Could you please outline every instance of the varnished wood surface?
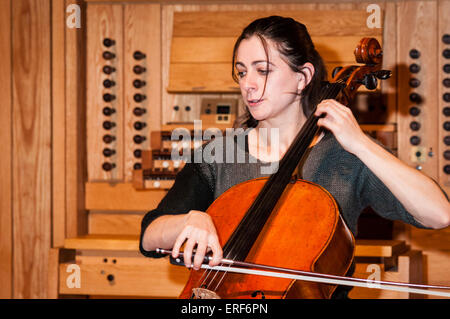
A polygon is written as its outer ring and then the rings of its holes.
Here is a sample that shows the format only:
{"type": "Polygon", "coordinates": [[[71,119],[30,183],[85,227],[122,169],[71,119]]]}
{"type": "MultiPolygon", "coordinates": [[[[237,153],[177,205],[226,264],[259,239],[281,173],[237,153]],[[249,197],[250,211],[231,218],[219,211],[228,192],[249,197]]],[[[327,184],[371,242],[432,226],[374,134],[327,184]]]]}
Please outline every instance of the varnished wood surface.
{"type": "Polygon", "coordinates": [[[124,212],[118,212],[90,211],[88,216],[89,222],[89,229],[90,233],[95,234],[102,234],[133,235],[140,234],[141,228],[141,224],[144,212],[140,213],[124,212]]]}
{"type": "Polygon", "coordinates": [[[66,282],[67,278],[70,274],[65,271],[70,263],[61,263],[59,266],[59,290],[61,294],[103,295],[108,297],[111,296],[143,296],[157,298],[176,298],[188,278],[189,271],[184,267],[170,265],[168,258],[151,259],[143,257],[123,256],[116,256],[104,251],[104,254],[97,255],[77,256],[76,263],[80,268],[82,281],[79,288],[69,288],[66,282]]]}
{"type": "MultiPolygon", "coordinates": [[[[237,36],[229,37],[220,36],[214,37],[210,36],[206,37],[201,37],[193,35],[189,37],[173,37],[171,53],[171,63],[203,63],[207,62],[211,63],[220,62],[231,64],[231,60],[233,47],[236,40],[237,36]]],[[[336,44],[336,36],[312,36],[312,41],[324,60],[331,62],[343,62],[347,64],[355,63],[355,57],[352,48],[354,49],[361,39],[361,36],[341,36],[336,44]]],[[[377,35],[375,38],[381,43],[383,38],[377,35]]]]}
{"type": "Polygon", "coordinates": [[[222,10],[213,12],[197,11],[174,12],[171,49],[169,83],[168,92],[179,92],[199,91],[208,92],[233,92],[237,87],[231,76],[232,64],[232,52],[235,40],[246,26],[255,19],[272,15],[289,16],[305,24],[314,41],[316,48],[326,62],[329,75],[335,67],[355,63],[354,50],[361,37],[377,37],[382,44],[382,28],[366,28],[367,11],[360,9],[347,10],[346,7],[340,7],[337,15],[337,10],[316,9],[312,8],[303,10],[299,8],[289,11],[284,11],[282,6],[273,5],[265,8],[255,8],[249,10],[242,6],[229,11],[222,10]],[[333,24],[333,28],[327,27],[333,24]]]}
{"type": "Polygon", "coordinates": [[[87,48],[87,75],[86,92],[87,140],[88,175],[88,181],[103,181],[108,180],[123,181],[124,177],[124,88],[123,82],[124,78],[124,66],[123,11],[123,6],[102,4],[103,5],[87,5],[87,22],[89,26],[86,42],[87,48]],[[107,146],[117,152],[111,157],[104,156],[102,151],[106,146],[101,138],[107,133],[116,137],[115,141],[107,146]],[[115,113],[110,116],[104,116],[102,112],[105,105],[115,109],[115,113]],[[105,162],[115,163],[115,167],[110,171],[103,170],[101,165],[105,162]],[[114,123],[115,127],[106,131],[101,124],[106,120],[114,123]],[[105,88],[102,83],[106,78],[113,81],[117,84],[110,88],[105,88]],[[105,65],[115,68],[116,71],[109,75],[102,73],[105,65]],[[108,48],[103,45],[105,37],[115,41],[114,45],[108,48]],[[115,96],[115,100],[108,102],[103,101],[103,94],[111,94],[115,96]],[[108,60],[103,59],[102,54],[106,51],[113,53],[115,58],[108,60]]]}
{"type": "Polygon", "coordinates": [[[12,2],[12,36],[13,46],[12,50],[13,110],[12,118],[13,132],[12,154],[14,158],[12,167],[13,171],[13,253],[13,298],[42,298],[46,296],[47,286],[46,278],[48,270],[48,251],[51,241],[51,100],[50,29],[51,21],[50,0],[45,0],[37,2],[32,0],[20,0],[12,2]]]}
{"type": "Polygon", "coordinates": [[[183,37],[195,35],[196,37],[215,36],[223,37],[228,36],[237,37],[250,22],[259,18],[271,15],[276,15],[290,17],[306,25],[310,34],[317,36],[344,36],[348,35],[357,36],[374,36],[381,35],[381,29],[360,28],[366,25],[367,13],[365,10],[339,10],[337,15],[335,9],[321,9],[315,12],[314,10],[284,11],[282,7],[273,5],[271,9],[266,11],[264,8],[248,11],[243,8],[240,10],[226,12],[222,16],[212,13],[202,12],[176,13],[174,17],[174,22],[173,37],[183,37]],[[246,11],[244,16],[242,10],[246,11]],[[206,24],[210,28],[205,28],[206,24]],[[333,28],[328,27],[332,24],[333,28]]]}
{"type": "Polygon", "coordinates": [[[2,147],[3,156],[0,157],[0,243],[0,283],[0,298],[10,298],[12,295],[12,273],[13,269],[12,264],[12,208],[13,204],[12,199],[12,188],[13,184],[12,175],[12,116],[12,102],[11,89],[12,85],[11,46],[11,3],[7,0],[0,0],[0,49],[0,75],[0,100],[2,104],[0,108],[0,143],[2,147]]]}
{"type": "MultiPolygon", "coordinates": [[[[422,266],[422,255],[420,251],[410,250],[399,255],[396,268],[387,269],[383,263],[379,264],[375,263],[357,263],[353,277],[365,279],[375,279],[378,275],[379,280],[386,281],[417,283],[423,283],[422,278],[423,271],[422,266]],[[378,273],[374,272],[381,271],[378,273]]],[[[426,298],[426,295],[411,294],[407,292],[402,292],[369,288],[361,287],[355,287],[349,292],[349,297],[353,299],[398,299],[421,298],[426,298]]]]}
{"type": "Polygon", "coordinates": [[[52,150],[52,158],[53,162],[52,171],[53,196],[52,197],[53,213],[52,232],[52,246],[63,246],[65,235],[66,213],[66,196],[58,196],[58,194],[66,194],[66,123],[65,119],[66,113],[66,80],[65,82],[66,74],[65,72],[66,66],[65,56],[66,50],[65,34],[66,32],[64,16],[65,10],[64,1],[58,0],[52,0],[52,79],[62,78],[62,81],[52,81],[52,127],[53,131],[52,150]]]}
{"type": "MultiPolygon", "coordinates": [[[[201,37],[201,33],[192,33],[200,24],[205,22],[205,18],[192,18],[204,14],[211,19],[215,12],[219,12],[239,14],[244,11],[249,14],[266,15],[270,12],[285,12],[291,15],[295,12],[310,11],[315,10],[326,12],[335,10],[348,12],[354,10],[366,11],[368,3],[320,3],[315,1],[299,3],[269,3],[265,1],[261,2],[242,2],[236,3],[230,2],[219,4],[205,1],[194,4],[186,5],[169,4],[162,6],[162,79],[163,86],[162,99],[162,123],[190,121],[199,117],[199,107],[202,97],[209,98],[220,98],[222,94],[217,94],[218,91],[236,92],[237,85],[229,79],[225,80],[210,79],[202,82],[193,84],[183,77],[192,70],[198,74],[209,74],[206,72],[196,71],[191,67],[182,66],[185,70],[190,69],[186,73],[179,70],[172,70],[170,57],[171,53],[171,40],[177,38],[177,32],[173,33],[173,25],[177,24],[175,15],[193,15],[186,19],[196,21],[184,31],[182,27],[177,27],[184,36],[201,37]],[[180,75],[176,77],[183,84],[178,86],[177,81],[173,81],[170,72],[180,75]],[[166,87],[170,92],[186,92],[190,90],[190,94],[172,94],[165,91],[166,87]],[[181,110],[177,112],[172,111],[174,105],[179,105],[181,110]],[[190,112],[183,111],[186,105],[192,106],[190,112]],[[230,86],[233,89],[227,90],[230,86]]],[[[230,31],[220,29],[224,17],[206,25],[202,33],[209,37],[214,33],[204,31],[213,28],[222,36],[226,36],[230,31]]],[[[237,22],[228,20],[226,29],[232,28],[237,34],[237,22]]],[[[231,74],[231,65],[226,69],[219,67],[217,74],[231,74]]],[[[240,93],[235,95],[239,102],[238,115],[243,114],[243,106],[240,100],[240,93]]],[[[380,37],[383,32],[379,29],[370,31],[380,37]]],[[[331,21],[326,22],[321,29],[325,28],[331,21]]],[[[380,9],[384,10],[384,4],[380,4],[380,9]]],[[[335,15],[333,21],[340,15],[335,15]]],[[[349,34],[354,36],[354,31],[349,34]]],[[[388,109],[392,111],[389,104],[388,109]]],[[[175,63],[173,67],[178,67],[175,63]]]]}
{"type": "Polygon", "coordinates": [[[73,238],[65,238],[64,248],[70,249],[89,250],[116,250],[133,251],[137,251],[139,247],[139,237],[136,235],[103,235],[92,234],[88,235],[85,235],[73,238]]]}
{"type": "MultiPolygon", "coordinates": [[[[66,131],[65,160],[66,196],[65,194],[66,208],[66,221],[65,230],[66,236],[75,236],[81,234],[87,233],[87,221],[85,217],[84,196],[84,183],[86,179],[87,162],[86,129],[86,47],[85,39],[86,28],[66,28],[66,39],[65,43],[66,51],[65,59],[66,67],[65,73],[66,101],[65,111],[66,115],[65,121],[66,131]]],[[[82,0],[66,0],[66,5],[72,4],[81,5],[81,20],[86,22],[86,11],[84,8],[82,0]]],[[[58,194],[54,196],[60,196],[60,192],[58,194]]]]}
{"type": "Polygon", "coordinates": [[[397,22],[399,38],[397,42],[398,50],[397,68],[398,80],[397,94],[398,98],[398,138],[399,158],[412,167],[421,166],[421,171],[435,180],[438,180],[438,158],[443,154],[435,154],[438,156],[427,156],[430,150],[438,150],[438,133],[439,129],[437,125],[438,119],[438,105],[437,87],[442,84],[437,82],[436,70],[438,70],[437,61],[437,2],[416,1],[399,2],[397,9],[397,22]],[[422,98],[423,102],[418,104],[410,101],[409,97],[410,93],[418,93],[422,98]],[[419,79],[421,83],[418,88],[410,88],[409,83],[411,76],[419,79]],[[414,63],[420,66],[420,73],[412,74],[409,70],[409,66],[414,63]],[[420,137],[421,141],[418,146],[414,146],[409,142],[412,135],[420,137]],[[409,124],[413,121],[419,122],[421,127],[419,131],[412,131],[409,124]],[[417,116],[410,115],[409,110],[413,106],[417,106],[421,113],[417,116]],[[410,57],[410,52],[413,48],[420,52],[420,56],[417,60],[410,57]],[[424,154],[423,160],[418,160],[415,155],[418,150],[424,154]],[[428,32],[424,32],[424,26],[433,23],[428,32]]]}
{"type": "Polygon", "coordinates": [[[86,200],[85,198],[86,209],[92,210],[141,211],[147,211],[156,207],[166,193],[166,190],[142,190],[142,191],[134,189],[131,183],[118,183],[113,185],[108,183],[86,183],[86,200]]]}
{"type": "Polygon", "coordinates": [[[132,179],[133,164],[142,162],[133,155],[134,149],[149,149],[149,137],[151,131],[160,130],[161,120],[161,23],[160,13],[161,11],[160,5],[136,4],[134,6],[124,6],[124,23],[123,28],[124,37],[123,50],[124,67],[123,84],[125,97],[124,98],[124,113],[125,111],[123,132],[124,146],[123,150],[124,164],[124,181],[129,183],[132,179]],[[146,68],[146,72],[139,75],[134,74],[132,71],[134,65],[140,65],[146,68]],[[137,106],[147,109],[146,113],[138,117],[134,115],[132,111],[137,106]],[[139,132],[133,128],[133,124],[137,121],[145,122],[147,126],[139,132]],[[134,143],[133,136],[137,134],[146,136],[147,140],[140,144],[134,143]],[[135,93],[145,94],[146,98],[143,102],[137,103],[132,99],[135,93]],[[143,80],[147,83],[143,88],[137,89],[132,85],[135,79],[143,80]],[[147,56],[143,59],[138,61],[133,58],[134,51],[140,51],[147,56]]]}
{"type": "Polygon", "coordinates": [[[355,256],[366,257],[392,257],[396,256],[401,253],[405,252],[407,249],[406,245],[404,241],[396,240],[358,240],[355,251],[355,256]]]}
{"type": "MultiPolygon", "coordinates": [[[[95,233],[72,238],[67,238],[65,241],[64,248],[69,249],[77,249],[81,250],[85,249],[94,250],[100,250],[104,249],[109,250],[117,250],[138,251],[139,237],[137,234],[107,234],[95,233]]],[[[355,257],[394,257],[406,252],[407,248],[404,241],[392,240],[357,240],[355,246],[355,257]]]]}

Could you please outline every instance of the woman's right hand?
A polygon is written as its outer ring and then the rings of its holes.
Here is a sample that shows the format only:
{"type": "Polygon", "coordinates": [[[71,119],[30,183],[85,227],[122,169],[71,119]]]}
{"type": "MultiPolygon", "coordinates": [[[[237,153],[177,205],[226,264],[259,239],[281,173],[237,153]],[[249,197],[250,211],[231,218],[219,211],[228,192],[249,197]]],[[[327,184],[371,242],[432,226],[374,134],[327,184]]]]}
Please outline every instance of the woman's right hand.
{"type": "Polygon", "coordinates": [[[185,221],[185,225],[175,241],[172,251],[172,256],[176,258],[183,243],[186,242],[183,253],[183,257],[186,267],[190,268],[194,247],[196,250],[193,262],[193,268],[197,271],[200,267],[207,252],[212,251],[212,259],[209,263],[210,266],[215,266],[219,264],[222,258],[222,250],[215,227],[211,218],[210,215],[200,211],[192,210],[186,215],[185,221]]]}

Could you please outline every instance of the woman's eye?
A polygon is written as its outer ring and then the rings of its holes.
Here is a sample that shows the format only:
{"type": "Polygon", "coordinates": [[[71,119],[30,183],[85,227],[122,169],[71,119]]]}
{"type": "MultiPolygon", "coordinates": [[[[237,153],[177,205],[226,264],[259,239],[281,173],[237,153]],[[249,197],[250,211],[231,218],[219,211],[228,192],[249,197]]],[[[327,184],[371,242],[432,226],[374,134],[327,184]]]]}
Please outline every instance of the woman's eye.
{"type": "Polygon", "coordinates": [[[246,75],[244,74],[247,72],[243,71],[239,71],[238,73],[237,71],[237,75],[240,79],[241,78],[246,75]]]}
{"type": "Polygon", "coordinates": [[[258,72],[262,75],[266,75],[271,71],[268,69],[259,69],[258,72]]]}

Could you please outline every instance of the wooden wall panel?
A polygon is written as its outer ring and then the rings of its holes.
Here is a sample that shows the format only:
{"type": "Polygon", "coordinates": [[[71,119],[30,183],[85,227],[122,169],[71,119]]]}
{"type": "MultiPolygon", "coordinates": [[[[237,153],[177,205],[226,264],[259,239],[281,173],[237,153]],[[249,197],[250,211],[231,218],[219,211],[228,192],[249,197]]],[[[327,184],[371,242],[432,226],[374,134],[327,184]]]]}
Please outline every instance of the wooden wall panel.
{"type": "MultiPolygon", "coordinates": [[[[161,34],[162,50],[161,48],[162,70],[162,101],[161,108],[162,116],[161,120],[163,124],[171,123],[190,122],[200,117],[200,106],[202,97],[207,98],[219,98],[223,95],[217,94],[172,94],[168,93],[171,68],[170,67],[171,56],[172,32],[175,12],[186,10],[191,10],[198,11],[200,6],[189,6],[187,9],[186,6],[180,6],[166,5],[162,7],[161,16],[162,27],[161,34]],[[179,111],[174,110],[174,106],[179,106],[179,111]],[[191,107],[189,112],[186,108],[187,105],[191,107]]],[[[239,98],[240,94],[238,94],[233,97],[239,98]]],[[[217,10],[217,6],[212,7],[217,10]]],[[[204,10],[208,10],[209,6],[204,10]]],[[[234,81],[231,85],[235,85],[234,81]]]]}
{"type": "Polygon", "coordinates": [[[250,22],[256,19],[270,15],[277,15],[289,17],[301,22],[307,26],[309,33],[318,36],[343,36],[347,35],[362,36],[376,36],[381,34],[381,29],[360,28],[366,24],[368,14],[364,9],[356,11],[336,8],[320,9],[320,13],[309,10],[285,11],[279,6],[273,4],[270,9],[266,4],[267,11],[255,9],[257,10],[248,11],[242,6],[236,6],[234,11],[226,12],[221,17],[213,13],[209,14],[204,11],[199,12],[179,13],[175,13],[174,19],[175,19],[173,34],[174,37],[188,37],[194,35],[197,37],[215,36],[220,37],[228,36],[237,37],[250,22]],[[336,10],[339,10],[339,14],[336,14],[336,10]],[[242,11],[246,11],[244,15],[242,11]],[[204,27],[207,24],[208,28],[204,27]]]}
{"type": "MultiPolygon", "coordinates": [[[[383,69],[393,71],[389,79],[381,81],[380,85],[382,94],[382,102],[386,108],[387,115],[385,121],[387,123],[397,124],[397,77],[398,75],[396,71],[397,65],[397,33],[396,14],[397,12],[395,3],[386,3],[384,11],[383,30],[383,41],[382,45],[383,51],[383,69]]],[[[395,140],[397,143],[397,136],[395,133],[395,140]]]]}
{"type": "Polygon", "coordinates": [[[133,187],[132,183],[117,183],[113,185],[106,183],[86,183],[86,208],[90,210],[130,211],[139,211],[143,212],[155,208],[167,192],[163,190],[154,190],[136,191],[133,187]]]}
{"type": "Polygon", "coordinates": [[[438,179],[440,184],[446,189],[447,193],[450,193],[450,174],[445,173],[444,168],[446,165],[450,165],[450,160],[444,159],[444,152],[449,150],[450,147],[444,143],[444,137],[450,134],[443,127],[445,122],[450,120],[447,115],[446,117],[443,113],[444,108],[450,106],[450,103],[444,101],[443,96],[446,93],[450,93],[450,89],[445,87],[444,86],[443,82],[445,78],[450,78],[450,73],[445,73],[443,69],[445,64],[450,64],[450,59],[444,57],[443,53],[445,49],[450,49],[450,45],[443,42],[443,35],[450,35],[450,1],[448,0],[438,2],[438,16],[437,37],[438,41],[437,58],[438,67],[437,65],[438,79],[438,114],[439,118],[437,127],[438,126],[439,131],[438,136],[438,148],[436,156],[438,157],[438,179]]]}
{"type": "Polygon", "coordinates": [[[88,181],[122,181],[124,176],[123,161],[123,149],[124,145],[123,134],[124,127],[123,123],[124,119],[123,104],[124,97],[123,90],[123,5],[106,5],[88,4],[87,9],[87,25],[89,29],[87,36],[87,99],[86,103],[87,113],[87,137],[88,181]],[[116,137],[115,141],[110,144],[104,144],[102,137],[108,133],[116,137]],[[116,110],[111,116],[104,116],[102,111],[106,105],[116,110]],[[116,150],[112,157],[105,157],[102,152],[105,147],[116,150]],[[102,67],[106,65],[116,68],[114,72],[109,75],[104,73],[102,67]],[[114,122],[115,126],[111,130],[104,129],[102,125],[104,121],[114,122]],[[104,88],[103,81],[107,79],[111,80],[116,83],[112,88],[104,88]],[[116,165],[109,171],[102,170],[102,165],[106,162],[116,165]],[[109,60],[104,59],[102,55],[105,51],[111,52],[116,56],[109,60]],[[104,94],[114,94],[115,99],[107,103],[103,99],[104,94]],[[104,46],[103,42],[106,37],[116,42],[110,47],[104,46]]]}
{"type": "MultiPolygon", "coordinates": [[[[55,247],[64,245],[65,231],[66,197],[66,159],[65,155],[66,151],[65,145],[66,139],[65,102],[65,80],[60,81],[52,81],[52,127],[53,131],[52,138],[52,160],[53,168],[52,181],[53,187],[52,206],[52,246],[55,247]]],[[[58,0],[52,0],[52,79],[65,79],[65,29],[65,2],[58,0]]]]}
{"type": "Polygon", "coordinates": [[[86,49],[85,38],[85,34],[87,29],[86,22],[86,11],[82,0],[66,0],[66,6],[73,4],[79,5],[81,9],[81,28],[65,28],[65,63],[66,67],[65,74],[65,108],[65,165],[66,191],[65,199],[66,211],[66,236],[71,237],[87,233],[87,219],[86,212],[84,208],[84,183],[87,177],[86,140],[86,74],[85,53],[86,49]]]}
{"type": "MultiPolygon", "coordinates": [[[[335,65],[354,63],[353,51],[357,41],[352,44],[353,40],[365,36],[373,36],[382,41],[383,28],[369,29],[366,25],[368,3],[311,3],[297,4],[264,4],[258,5],[248,4],[208,5],[165,5],[162,10],[163,24],[162,36],[163,74],[163,95],[163,123],[180,122],[187,122],[200,118],[199,109],[202,94],[221,96],[216,92],[224,92],[229,97],[240,90],[231,77],[231,52],[236,38],[247,24],[254,19],[272,14],[292,17],[304,23],[313,37],[317,47],[328,63],[330,71],[335,65]],[[185,106],[190,106],[190,111],[185,110],[185,106]],[[179,110],[173,110],[176,105],[179,110]],[[330,29],[330,25],[337,26],[330,29]]],[[[380,4],[382,23],[385,5],[380,4]]],[[[387,117],[394,112],[388,104],[387,117]]],[[[240,99],[239,93],[232,96],[240,99]]]]}
{"type": "Polygon", "coordinates": [[[437,180],[437,156],[429,156],[429,151],[437,152],[438,148],[438,129],[436,125],[438,119],[437,80],[436,74],[437,66],[436,52],[437,48],[437,38],[435,21],[437,21],[437,2],[431,1],[410,1],[398,3],[397,12],[397,24],[399,37],[397,42],[398,50],[397,62],[398,82],[398,138],[399,158],[413,167],[420,167],[425,174],[437,180]],[[415,103],[410,100],[410,93],[418,93],[422,98],[422,103],[415,103]],[[416,88],[410,88],[409,81],[413,76],[421,81],[420,86],[416,88]],[[410,123],[414,121],[420,123],[420,131],[413,131],[410,127],[410,123]],[[420,110],[420,114],[416,116],[410,115],[410,109],[414,105],[420,110]],[[420,65],[420,71],[412,74],[409,69],[412,64],[420,65]],[[420,52],[420,58],[412,58],[409,53],[413,48],[420,52]],[[413,135],[420,138],[420,144],[412,145],[410,139],[413,135]],[[417,158],[416,153],[420,152],[421,156],[417,158]],[[424,32],[425,27],[428,31],[424,32]]]}
{"type": "Polygon", "coordinates": [[[12,182],[12,139],[12,125],[11,68],[11,0],[0,0],[0,71],[0,99],[1,103],[0,112],[0,142],[3,154],[0,158],[0,261],[0,298],[10,298],[12,293],[12,182]]]}
{"type": "Polygon", "coordinates": [[[359,41],[363,37],[377,37],[382,44],[382,28],[368,28],[366,20],[369,14],[363,9],[349,10],[342,8],[338,10],[322,9],[287,11],[280,11],[276,5],[266,11],[246,11],[245,15],[237,7],[235,11],[197,12],[175,12],[173,19],[173,29],[170,65],[170,81],[168,91],[175,92],[201,91],[206,92],[234,92],[238,85],[231,79],[231,62],[234,43],[244,27],[254,19],[271,15],[290,16],[306,25],[318,51],[326,63],[344,65],[355,63],[354,50],[359,41]],[[216,63],[229,65],[229,72],[211,72],[216,63]],[[327,21],[335,27],[331,28],[322,22],[327,21]],[[211,75],[206,81],[203,75],[211,75]]]}
{"type": "Polygon", "coordinates": [[[119,213],[97,212],[92,212],[92,210],[89,214],[89,230],[90,234],[106,234],[125,235],[133,235],[140,234],[141,223],[144,213],[119,213]]]}
{"type": "MultiPolygon", "coordinates": [[[[231,63],[232,51],[237,37],[199,37],[193,36],[191,37],[174,37],[172,41],[171,58],[171,63],[212,63],[216,62],[231,63]]],[[[332,62],[336,62],[355,63],[355,57],[352,48],[354,49],[362,37],[358,36],[340,36],[338,43],[335,36],[312,36],[312,41],[324,60],[332,62]]],[[[383,38],[377,35],[376,37],[381,44],[383,38]]]]}
{"type": "Polygon", "coordinates": [[[51,238],[51,108],[50,28],[51,22],[50,0],[37,1],[29,0],[12,1],[12,12],[13,76],[13,145],[12,149],[13,159],[13,244],[14,250],[13,263],[14,267],[13,278],[13,298],[40,298],[45,297],[47,288],[48,254],[51,238]]]}
{"type": "Polygon", "coordinates": [[[184,287],[189,276],[189,272],[186,268],[172,265],[169,263],[168,258],[145,258],[136,254],[118,255],[104,251],[103,255],[93,256],[95,255],[76,256],[76,263],[80,266],[82,282],[81,287],[73,289],[68,288],[66,282],[68,275],[65,271],[69,263],[60,264],[60,273],[61,273],[59,285],[61,294],[105,295],[103,298],[117,297],[136,296],[155,298],[176,298],[184,287]],[[111,283],[107,278],[108,274],[114,276],[114,281],[111,283]]]}
{"type": "Polygon", "coordinates": [[[123,54],[124,68],[123,84],[124,88],[124,151],[123,155],[124,159],[124,180],[131,183],[132,177],[132,171],[135,163],[141,163],[140,159],[133,156],[136,149],[142,150],[149,149],[150,141],[149,137],[151,131],[160,131],[161,121],[161,33],[160,5],[138,4],[124,6],[124,38],[123,42],[124,50],[123,54]],[[146,113],[140,116],[133,115],[133,109],[138,106],[146,109],[146,113]],[[132,69],[136,64],[145,67],[146,71],[141,74],[135,74],[132,69]],[[138,89],[133,86],[133,81],[137,79],[147,82],[144,87],[138,89]],[[132,138],[137,134],[147,138],[142,144],[136,144],[132,138]],[[141,60],[137,60],[132,56],[137,50],[145,54],[145,58],[141,60]],[[142,94],[146,96],[146,99],[139,103],[134,100],[134,94],[142,94]],[[146,123],[146,127],[140,130],[134,129],[134,123],[139,122],[146,123]]]}
{"type": "Polygon", "coordinates": [[[448,266],[450,263],[450,228],[439,230],[427,230],[419,229],[409,226],[408,225],[409,237],[409,244],[415,249],[421,250],[423,253],[424,276],[423,281],[429,284],[450,286],[450,280],[448,266]]]}
{"type": "MultiPolygon", "coordinates": [[[[442,187],[448,191],[448,176],[441,173],[444,165],[443,154],[445,148],[443,141],[444,132],[442,126],[444,119],[442,112],[443,107],[442,98],[442,67],[443,63],[442,52],[443,46],[440,42],[443,34],[438,34],[446,29],[448,33],[450,25],[446,8],[448,1],[403,1],[396,4],[397,10],[396,20],[397,26],[397,83],[398,107],[397,118],[399,154],[399,158],[412,167],[421,168],[422,172],[439,182],[442,187]],[[415,103],[410,100],[410,93],[418,93],[424,100],[420,103],[415,103]],[[420,86],[416,88],[410,87],[409,82],[412,77],[420,80],[420,86]],[[409,127],[412,120],[417,122],[421,125],[419,131],[414,131],[409,127]],[[414,63],[421,67],[419,73],[412,73],[409,68],[414,63]],[[413,105],[419,109],[420,113],[416,116],[410,115],[410,109],[413,105]],[[420,138],[420,143],[416,146],[411,144],[411,136],[416,136],[420,138]],[[418,58],[411,57],[409,51],[413,49],[419,50],[420,54],[418,58]],[[418,151],[422,155],[417,157],[418,151]]],[[[403,230],[397,238],[404,237],[413,248],[423,251],[424,282],[431,284],[440,284],[449,285],[448,274],[445,267],[450,262],[449,229],[439,230],[424,230],[415,228],[409,225],[402,225],[403,230]]]]}

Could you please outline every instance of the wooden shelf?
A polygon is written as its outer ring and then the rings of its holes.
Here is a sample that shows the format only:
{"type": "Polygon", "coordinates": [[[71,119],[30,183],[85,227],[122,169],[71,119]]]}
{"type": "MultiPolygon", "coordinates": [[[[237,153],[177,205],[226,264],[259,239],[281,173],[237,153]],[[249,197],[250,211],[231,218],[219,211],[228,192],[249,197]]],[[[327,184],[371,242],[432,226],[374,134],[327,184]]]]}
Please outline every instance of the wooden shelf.
{"type": "MultiPolygon", "coordinates": [[[[139,248],[139,235],[104,235],[90,234],[74,238],[67,238],[65,241],[64,248],[70,249],[103,250],[114,250],[137,251],[139,248]]],[[[392,257],[400,254],[406,251],[407,247],[404,241],[396,240],[356,240],[355,257],[392,257]]]]}
{"type": "Polygon", "coordinates": [[[85,201],[86,209],[91,210],[97,210],[148,211],[155,208],[166,194],[166,190],[136,190],[131,183],[116,183],[116,184],[101,182],[89,182],[85,184],[86,188],[86,197],[85,201]]]}
{"type": "Polygon", "coordinates": [[[355,257],[393,257],[398,255],[406,251],[407,247],[405,241],[397,240],[357,240],[355,250],[355,257]]]}
{"type": "Polygon", "coordinates": [[[111,250],[134,251],[139,251],[139,235],[100,235],[90,234],[88,235],[81,236],[74,238],[66,238],[64,244],[64,248],[68,249],[91,250],[111,250]]]}
{"type": "Polygon", "coordinates": [[[390,123],[386,124],[361,124],[360,126],[363,131],[375,131],[392,132],[396,132],[396,124],[390,123]]]}

